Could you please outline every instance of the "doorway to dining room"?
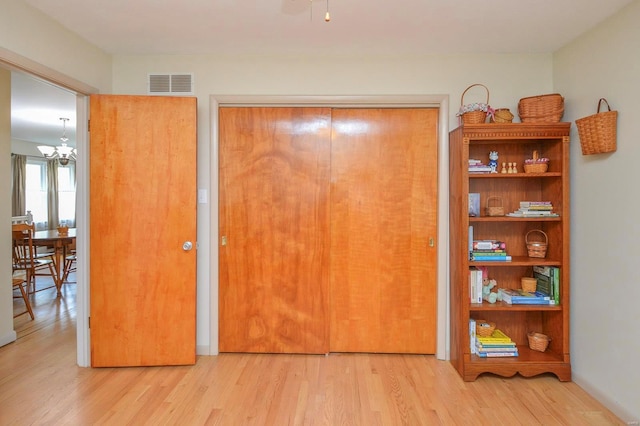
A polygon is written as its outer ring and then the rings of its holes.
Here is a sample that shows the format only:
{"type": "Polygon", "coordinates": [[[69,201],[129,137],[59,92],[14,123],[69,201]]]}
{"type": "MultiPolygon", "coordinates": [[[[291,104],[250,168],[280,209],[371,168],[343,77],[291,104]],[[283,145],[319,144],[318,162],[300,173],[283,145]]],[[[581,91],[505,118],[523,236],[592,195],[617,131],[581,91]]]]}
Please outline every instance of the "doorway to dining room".
{"type": "MultiPolygon", "coordinates": [[[[34,291],[30,298],[36,319],[32,321],[28,315],[22,315],[14,319],[8,315],[1,318],[3,330],[9,327],[17,338],[26,337],[39,330],[55,333],[62,327],[70,326],[80,331],[83,327],[86,305],[79,299],[85,293],[81,283],[79,291],[77,282],[84,282],[75,271],[66,276],[59,296],[52,277],[37,277],[34,291]]],[[[78,134],[86,134],[85,96],[73,89],[74,85],[82,87],[81,83],[68,79],[45,67],[22,67],[19,61],[4,62],[0,54],[0,67],[9,78],[3,81],[10,87],[10,93],[15,93],[10,82],[15,79],[22,82],[28,81],[30,85],[26,90],[31,105],[37,108],[38,88],[54,93],[36,109],[29,112],[17,107],[8,99],[3,102],[12,115],[26,114],[33,119],[39,118],[38,113],[50,106],[62,93],[68,100],[65,106],[54,110],[53,116],[64,115],[79,119],[78,134]],[[70,83],[64,87],[55,82],[70,83]]],[[[57,204],[61,213],[58,217],[65,221],[68,226],[75,227],[75,212],[84,215],[82,205],[75,207],[76,193],[75,177],[77,168],[67,166],[58,176],[62,175],[64,193],[57,204]],[[68,205],[70,196],[73,206],[68,205]]],[[[28,150],[30,159],[37,163],[46,161],[37,148],[38,143],[44,143],[36,138],[28,144],[30,138],[11,134],[11,147],[6,154],[28,150]]],[[[60,124],[60,117],[55,118],[57,129],[55,135],[49,137],[49,145],[60,145],[60,137],[65,135],[60,124]]],[[[74,352],[73,347],[77,345],[78,363],[80,364],[82,353],[81,346],[82,332],[78,332],[77,344],[75,337],[70,344],[70,356],[74,352]]],[[[47,219],[40,222],[40,229],[53,227],[54,231],[60,221],[47,219]]],[[[15,305],[25,304],[22,300],[14,299],[9,306],[17,314],[21,309],[15,305]]],[[[5,201],[9,207],[12,202],[11,191],[6,190],[5,201]]],[[[39,172],[40,177],[47,175],[44,166],[39,172]]],[[[4,339],[11,336],[3,334],[3,345],[12,341],[4,339]]],[[[85,145],[86,139],[83,135],[80,142],[85,145]]],[[[81,164],[84,157],[80,156],[77,164],[81,164]]],[[[6,177],[10,177],[10,171],[6,170],[6,177]]],[[[72,134],[68,128],[65,136],[72,134]]],[[[83,185],[79,184],[78,189],[82,190],[83,185]]],[[[78,256],[83,257],[81,249],[78,256]]],[[[37,129],[32,130],[37,133],[37,129]]]]}

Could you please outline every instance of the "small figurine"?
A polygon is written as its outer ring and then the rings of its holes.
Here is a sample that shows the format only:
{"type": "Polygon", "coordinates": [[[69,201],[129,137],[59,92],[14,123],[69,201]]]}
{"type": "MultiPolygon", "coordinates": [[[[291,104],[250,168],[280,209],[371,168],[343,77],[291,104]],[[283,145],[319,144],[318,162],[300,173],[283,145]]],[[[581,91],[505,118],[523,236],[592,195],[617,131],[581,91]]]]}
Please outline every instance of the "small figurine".
{"type": "Polygon", "coordinates": [[[508,164],[508,174],[512,174],[513,172],[513,164],[514,163],[510,162],[508,164]]]}
{"type": "Polygon", "coordinates": [[[507,172],[506,163],[504,162],[503,161],[502,166],[501,173],[504,174],[508,173],[507,172]]]}
{"type": "Polygon", "coordinates": [[[514,175],[516,173],[518,173],[517,167],[517,163],[514,162],[513,165],[513,171],[514,175]]]}
{"type": "Polygon", "coordinates": [[[491,173],[497,173],[498,161],[498,152],[496,151],[490,151],[489,156],[490,161],[489,161],[488,165],[489,165],[491,169],[491,173]]]}

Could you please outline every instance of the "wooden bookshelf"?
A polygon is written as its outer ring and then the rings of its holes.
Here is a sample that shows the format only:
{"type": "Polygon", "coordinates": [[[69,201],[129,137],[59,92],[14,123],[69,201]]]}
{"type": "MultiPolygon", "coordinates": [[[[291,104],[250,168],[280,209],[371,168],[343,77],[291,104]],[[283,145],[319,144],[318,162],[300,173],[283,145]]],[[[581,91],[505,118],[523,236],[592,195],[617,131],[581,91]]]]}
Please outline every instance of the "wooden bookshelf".
{"type": "Polygon", "coordinates": [[[450,133],[450,222],[451,362],[465,381],[474,381],[480,374],[491,373],[506,377],[518,374],[529,377],[545,373],[555,374],[561,381],[571,381],[569,341],[569,308],[570,286],[569,253],[569,145],[570,123],[519,123],[462,125],[450,133]],[[520,279],[524,276],[531,276],[534,264],[560,267],[560,305],[509,305],[505,303],[470,303],[468,273],[471,266],[486,266],[490,277],[502,288],[520,288],[520,279]],[[472,354],[470,349],[469,318],[491,320],[519,346],[519,356],[510,358],[481,358],[472,354]],[[551,201],[558,217],[530,217],[486,216],[485,209],[488,197],[499,197],[506,213],[517,210],[521,201],[551,201]],[[469,260],[469,225],[473,226],[473,239],[495,239],[506,242],[508,254],[512,256],[511,262],[473,262],[469,260]],[[529,258],[525,240],[527,232],[535,229],[542,230],[547,234],[548,244],[545,258],[529,258]],[[498,173],[482,174],[468,172],[468,160],[472,158],[488,162],[489,151],[498,151],[498,173]],[[531,157],[534,150],[550,160],[547,173],[524,173],[524,160],[531,157]],[[552,340],[544,353],[528,349],[528,332],[540,332],[549,336],[552,340]],[[480,194],[480,216],[468,217],[468,196],[470,192],[480,194]],[[501,174],[502,162],[516,162],[519,173],[501,174]]]}

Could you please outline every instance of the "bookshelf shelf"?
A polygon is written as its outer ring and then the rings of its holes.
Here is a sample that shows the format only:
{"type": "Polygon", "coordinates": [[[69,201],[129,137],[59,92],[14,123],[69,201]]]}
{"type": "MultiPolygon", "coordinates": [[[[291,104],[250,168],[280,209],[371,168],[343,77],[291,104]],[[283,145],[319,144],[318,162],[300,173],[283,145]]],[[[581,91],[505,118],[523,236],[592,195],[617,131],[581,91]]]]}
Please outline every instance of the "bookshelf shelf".
{"type": "Polygon", "coordinates": [[[562,381],[571,381],[571,369],[569,352],[569,192],[569,145],[570,123],[496,123],[463,125],[450,132],[449,205],[450,216],[451,362],[465,381],[472,381],[485,372],[508,377],[518,374],[527,377],[548,373],[554,374],[562,381]],[[501,288],[520,288],[521,277],[531,277],[534,265],[560,267],[561,297],[559,305],[511,305],[504,303],[471,303],[469,295],[469,269],[482,266],[501,288]],[[469,319],[492,321],[519,346],[519,357],[482,358],[470,353],[469,319]],[[549,159],[549,169],[546,173],[476,174],[468,172],[469,159],[487,160],[490,151],[498,151],[498,162],[516,162],[518,169],[522,171],[524,160],[531,157],[534,150],[549,159]],[[526,217],[488,216],[485,209],[488,199],[498,197],[506,213],[517,211],[521,201],[550,201],[559,217],[526,217]],[[512,261],[469,261],[469,239],[482,240],[494,239],[505,242],[512,261]],[[541,230],[549,237],[545,258],[530,258],[526,243],[526,234],[532,230],[541,230]],[[531,331],[547,334],[552,340],[544,353],[529,349],[527,335],[531,331]],[[480,216],[469,217],[468,196],[472,192],[480,195],[480,216]]]}

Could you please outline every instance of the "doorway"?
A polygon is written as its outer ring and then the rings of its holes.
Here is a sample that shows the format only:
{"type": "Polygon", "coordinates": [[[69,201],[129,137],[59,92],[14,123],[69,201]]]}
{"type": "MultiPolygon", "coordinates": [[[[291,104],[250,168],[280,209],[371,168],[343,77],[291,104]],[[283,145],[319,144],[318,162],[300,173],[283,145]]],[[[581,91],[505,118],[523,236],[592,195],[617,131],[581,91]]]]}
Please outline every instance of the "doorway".
{"type": "MultiPolygon", "coordinates": [[[[12,71],[21,72],[74,93],[76,97],[75,105],[77,124],[77,145],[78,153],[76,167],[77,186],[76,191],[76,226],[78,233],[76,248],[78,255],[76,278],[76,303],[77,309],[76,316],[77,362],[79,366],[85,367],[89,365],[88,326],[88,304],[86,258],[83,254],[87,252],[87,208],[88,202],[86,168],[88,157],[87,151],[88,115],[88,104],[87,95],[97,93],[97,89],[93,87],[48,68],[35,63],[28,59],[0,49],[0,67],[12,71]]],[[[13,320],[9,317],[7,311],[8,320],[13,320]]],[[[3,317],[0,321],[6,321],[3,317]]]]}

